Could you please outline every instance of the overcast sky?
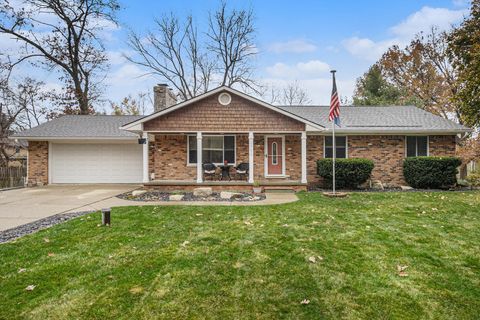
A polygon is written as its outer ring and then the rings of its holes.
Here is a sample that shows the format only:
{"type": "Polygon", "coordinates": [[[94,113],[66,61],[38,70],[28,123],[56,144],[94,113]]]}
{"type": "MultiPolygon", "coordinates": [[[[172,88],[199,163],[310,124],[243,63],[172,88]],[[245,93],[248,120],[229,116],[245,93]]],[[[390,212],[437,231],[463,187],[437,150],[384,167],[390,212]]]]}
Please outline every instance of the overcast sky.
{"type": "MultiPolygon", "coordinates": [[[[230,8],[252,8],[256,18],[258,56],[255,61],[257,77],[266,83],[281,85],[297,80],[308,93],[314,104],[328,104],[331,87],[329,69],[337,69],[338,89],[341,96],[352,96],[355,80],[365,72],[372,63],[376,61],[387,48],[393,44],[406,45],[418,31],[429,30],[433,24],[445,30],[462,19],[468,12],[468,2],[460,0],[432,0],[428,1],[416,0],[376,0],[349,1],[345,0],[297,1],[286,0],[238,1],[227,1],[230,8]]],[[[218,0],[170,0],[154,1],[120,0],[123,6],[119,16],[122,26],[106,30],[104,36],[111,66],[105,82],[107,89],[104,97],[117,102],[130,93],[134,95],[138,92],[150,91],[155,83],[163,82],[160,78],[141,77],[145,70],[126,62],[121,54],[129,51],[125,43],[128,27],[132,27],[135,31],[143,32],[152,27],[154,18],[172,12],[180,16],[191,14],[196,18],[200,30],[204,29],[206,19],[209,11],[213,11],[218,5],[218,0]]],[[[51,87],[57,87],[56,74],[29,70],[51,87]]],[[[5,41],[0,47],[4,49],[8,45],[5,41]]]]}

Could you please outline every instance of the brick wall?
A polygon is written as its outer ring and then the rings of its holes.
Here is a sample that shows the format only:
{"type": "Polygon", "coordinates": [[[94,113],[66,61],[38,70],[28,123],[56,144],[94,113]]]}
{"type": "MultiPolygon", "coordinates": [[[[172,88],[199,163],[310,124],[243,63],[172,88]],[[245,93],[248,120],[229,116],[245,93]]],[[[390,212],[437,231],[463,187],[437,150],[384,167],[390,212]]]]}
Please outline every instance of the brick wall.
{"type": "Polygon", "coordinates": [[[180,130],[185,131],[225,131],[232,130],[241,131],[260,130],[265,131],[269,130],[276,131],[302,131],[306,128],[303,123],[235,95],[231,93],[232,101],[228,106],[221,105],[217,100],[220,93],[215,95],[208,97],[190,105],[144,123],[144,130],[151,131],[176,131],[180,130]]]}
{"type": "Polygon", "coordinates": [[[323,158],[323,150],[324,136],[307,136],[307,181],[310,186],[317,185],[320,183],[320,179],[317,173],[317,168],[316,161],[323,158]]]}
{"type": "Polygon", "coordinates": [[[455,156],[456,150],[456,135],[445,135],[443,136],[429,136],[429,156],[455,156]]]}
{"type": "Polygon", "coordinates": [[[44,185],[48,184],[48,141],[29,141],[28,152],[28,186],[44,185]]]}
{"type": "Polygon", "coordinates": [[[151,172],[155,172],[155,180],[196,180],[196,167],[192,166],[187,166],[187,135],[159,135],[155,135],[155,141],[150,144],[152,144],[151,151],[153,155],[153,169],[151,172]]]}
{"type": "Polygon", "coordinates": [[[380,180],[383,184],[395,186],[402,185],[406,185],[403,176],[403,160],[405,156],[405,136],[348,136],[348,158],[365,158],[373,160],[375,166],[372,172],[372,180],[380,180]]]}
{"type": "MultiPolygon", "coordinates": [[[[384,136],[362,136],[348,136],[348,158],[363,158],[372,159],[375,165],[372,175],[372,180],[379,180],[386,185],[396,186],[405,185],[403,174],[403,160],[405,156],[405,137],[400,135],[384,136]]],[[[196,166],[187,166],[187,135],[156,135],[150,147],[150,170],[155,173],[155,179],[162,180],[196,180],[196,166]]],[[[300,134],[285,135],[286,173],[292,180],[301,180],[301,143],[300,134]]],[[[323,150],[324,136],[307,136],[307,179],[310,186],[320,183],[316,170],[316,161],[323,158],[323,150]]],[[[446,155],[451,156],[455,154],[455,136],[430,136],[430,155],[434,156],[446,155]]],[[[254,145],[254,180],[265,180],[264,173],[264,144],[265,138],[263,134],[255,134],[254,145]]],[[[246,134],[236,135],[236,158],[237,164],[249,161],[248,150],[248,138],[246,134]]]]}

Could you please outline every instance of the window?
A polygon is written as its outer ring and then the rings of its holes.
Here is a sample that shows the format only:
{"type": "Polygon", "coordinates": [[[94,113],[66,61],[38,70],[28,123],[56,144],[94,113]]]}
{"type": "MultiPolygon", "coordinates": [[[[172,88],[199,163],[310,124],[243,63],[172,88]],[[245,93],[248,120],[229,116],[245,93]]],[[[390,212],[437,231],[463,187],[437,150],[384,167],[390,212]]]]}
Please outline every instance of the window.
{"type": "Polygon", "coordinates": [[[406,157],[427,156],[428,154],[428,136],[407,136],[406,139],[406,157]]]}
{"type": "Polygon", "coordinates": [[[277,144],[278,143],[274,142],[272,144],[272,163],[273,165],[277,165],[278,164],[277,153],[277,144]]]}
{"type": "MultiPolygon", "coordinates": [[[[335,136],[336,148],[336,158],[346,158],[347,156],[347,137],[345,136],[337,136],[336,138],[335,136]]],[[[331,136],[325,136],[325,147],[324,158],[333,158],[333,140],[331,136]]]]}
{"type": "MultiPolygon", "coordinates": [[[[215,136],[203,136],[202,160],[204,163],[209,162],[217,164],[223,164],[225,159],[230,164],[235,164],[235,136],[227,136],[217,135],[215,136]]],[[[188,137],[188,164],[197,164],[197,137],[193,135],[188,137]]]]}

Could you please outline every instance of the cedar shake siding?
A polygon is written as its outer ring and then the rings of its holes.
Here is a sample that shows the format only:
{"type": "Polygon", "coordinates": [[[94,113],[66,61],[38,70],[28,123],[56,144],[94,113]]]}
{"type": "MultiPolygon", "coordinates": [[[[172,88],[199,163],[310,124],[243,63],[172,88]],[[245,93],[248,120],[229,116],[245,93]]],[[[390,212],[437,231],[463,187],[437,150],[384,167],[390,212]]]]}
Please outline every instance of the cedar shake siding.
{"type": "Polygon", "coordinates": [[[27,182],[29,186],[44,185],[48,184],[48,141],[29,141],[28,152],[28,182],[27,182]]]}
{"type": "Polygon", "coordinates": [[[180,131],[189,132],[202,131],[206,132],[225,131],[260,131],[265,132],[305,131],[305,124],[301,122],[257,104],[236,95],[232,94],[232,100],[230,104],[226,106],[221,105],[217,100],[219,94],[215,94],[192,104],[151,120],[144,123],[144,131],[180,131]]]}

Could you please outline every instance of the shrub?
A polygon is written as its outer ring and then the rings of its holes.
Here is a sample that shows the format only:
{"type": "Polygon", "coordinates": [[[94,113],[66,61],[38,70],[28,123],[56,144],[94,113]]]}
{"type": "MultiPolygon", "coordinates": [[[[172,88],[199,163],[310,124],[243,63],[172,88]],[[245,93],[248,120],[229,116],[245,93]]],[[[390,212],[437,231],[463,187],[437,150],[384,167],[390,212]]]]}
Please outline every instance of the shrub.
{"type": "MultiPolygon", "coordinates": [[[[336,173],[336,188],[356,188],[361,184],[367,181],[369,178],[373,169],[374,165],[373,161],[368,159],[354,158],[350,159],[336,159],[335,167],[336,173]]],[[[317,161],[317,172],[324,180],[326,187],[332,187],[332,171],[333,159],[322,159],[317,161]]]]}
{"type": "Polygon", "coordinates": [[[447,188],[456,184],[456,175],[458,172],[457,168],[461,163],[461,159],[454,157],[412,157],[404,159],[403,172],[406,182],[412,187],[417,188],[447,188]]]}
{"type": "Polygon", "coordinates": [[[472,172],[467,176],[466,180],[468,181],[468,182],[470,186],[475,187],[480,187],[480,170],[477,170],[472,172]]]}

